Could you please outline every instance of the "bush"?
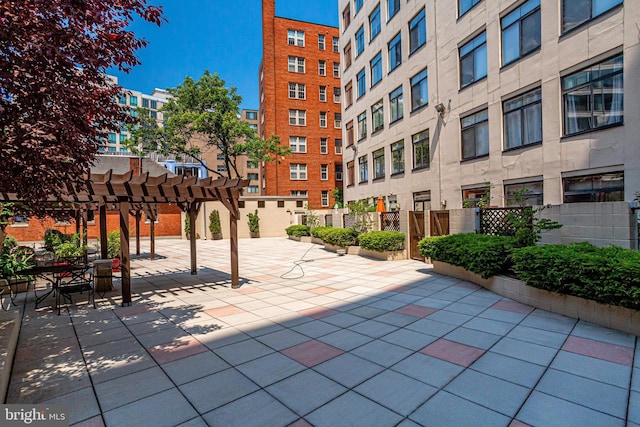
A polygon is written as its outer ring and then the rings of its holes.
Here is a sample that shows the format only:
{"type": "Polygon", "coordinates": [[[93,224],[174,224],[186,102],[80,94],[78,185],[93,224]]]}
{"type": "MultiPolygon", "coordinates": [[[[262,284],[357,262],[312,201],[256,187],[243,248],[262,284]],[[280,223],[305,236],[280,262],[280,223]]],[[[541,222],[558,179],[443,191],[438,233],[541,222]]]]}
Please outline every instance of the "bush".
{"type": "Polygon", "coordinates": [[[439,261],[462,267],[485,278],[500,274],[507,273],[510,269],[512,261],[510,255],[516,243],[516,238],[504,236],[493,236],[469,233],[435,237],[427,237],[419,242],[420,253],[424,256],[439,261]]]}
{"type": "Polygon", "coordinates": [[[250,232],[253,233],[259,233],[259,218],[258,211],[256,208],[255,213],[253,213],[249,212],[247,216],[248,216],[249,220],[248,223],[250,232]]]}
{"type": "Polygon", "coordinates": [[[107,246],[108,257],[113,259],[114,258],[119,258],[121,254],[121,249],[120,232],[119,230],[115,230],[108,233],[107,246]]]}
{"type": "Polygon", "coordinates": [[[336,246],[345,247],[350,246],[355,244],[358,235],[357,231],[351,229],[337,228],[333,228],[324,233],[323,241],[328,244],[336,246]]]}
{"type": "Polygon", "coordinates": [[[213,236],[220,235],[222,231],[221,227],[221,223],[219,211],[218,210],[214,210],[210,213],[209,218],[209,229],[212,235],[213,236]]]}
{"type": "Polygon", "coordinates": [[[569,245],[551,245],[527,247],[516,249],[512,255],[513,269],[527,285],[542,289],[589,299],[608,304],[617,305],[640,310],[640,253],[614,246],[599,248],[587,243],[577,243],[569,245]]]}
{"type": "Polygon", "coordinates": [[[405,242],[405,233],[394,231],[372,231],[370,232],[361,234],[358,236],[359,244],[362,248],[380,252],[402,250],[405,242]]]}
{"type": "Polygon", "coordinates": [[[324,242],[324,237],[326,233],[334,229],[333,228],[332,226],[320,226],[318,227],[311,228],[310,232],[313,237],[319,238],[323,240],[324,242]]]}
{"type": "Polygon", "coordinates": [[[62,243],[70,241],[70,237],[55,229],[46,229],[44,235],[44,244],[46,249],[53,252],[55,248],[62,243]]]}
{"type": "Polygon", "coordinates": [[[293,225],[291,226],[286,228],[286,232],[288,236],[302,237],[303,236],[310,236],[310,229],[308,226],[304,225],[293,225]]]}

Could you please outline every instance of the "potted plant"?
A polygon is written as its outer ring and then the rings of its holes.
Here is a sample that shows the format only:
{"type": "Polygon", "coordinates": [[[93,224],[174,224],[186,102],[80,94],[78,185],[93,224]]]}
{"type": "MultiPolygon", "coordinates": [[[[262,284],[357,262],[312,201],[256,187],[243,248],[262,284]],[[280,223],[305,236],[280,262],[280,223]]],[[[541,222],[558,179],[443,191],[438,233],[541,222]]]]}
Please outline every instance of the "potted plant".
{"type": "Polygon", "coordinates": [[[112,259],[113,263],[113,271],[120,271],[119,267],[120,263],[121,249],[120,234],[120,230],[115,230],[108,233],[107,244],[107,253],[108,257],[112,259]]]}
{"type": "Polygon", "coordinates": [[[220,219],[220,215],[218,210],[213,210],[210,214],[209,219],[210,223],[209,224],[209,229],[214,240],[218,240],[222,239],[221,224],[220,219]]]}
{"type": "Polygon", "coordinates": [[[12,245],[10,241],[9,244],[4,245],[0,254],[0,278],[5,280],[12,285],[28,284],[34,277],[24,276],[19,276],[18,272],[32,266],[33,264],[31,260],[34,254],[30,253],[22,252],[20,248],[12,245]]]}
{"type": "Polygon", "coordinates": [[[256,209],[254,213],[250,213],[247,215],[249,219],[248,226],[249,224],[250,237],[255,238],[260,237],[259,232],[260,231],[259,226],[259,221],[258,210],[256,209]]]}
{"type": "Polygon", "coordinates": [[[58,259],[64,262],[75,262],[79,258],[83,256],[88,246],[81,244],[79,235],[75,233],[70,240],[64,241],[55,246],[53,250],[58,259]]]}

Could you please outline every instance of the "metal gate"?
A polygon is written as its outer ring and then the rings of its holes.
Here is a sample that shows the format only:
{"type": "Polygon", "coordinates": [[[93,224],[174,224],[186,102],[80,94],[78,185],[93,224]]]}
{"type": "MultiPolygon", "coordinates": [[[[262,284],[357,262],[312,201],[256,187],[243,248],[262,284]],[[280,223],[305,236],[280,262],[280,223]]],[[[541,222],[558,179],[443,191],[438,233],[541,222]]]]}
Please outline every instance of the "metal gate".
{"type": "Polygon", "coordinates": [[[409,214],[409,231],[410,257],[416,260],[425,261],[425,258],[420,253],[418,244],[425,236],[425,220],[424,211],[411,211],[409,214]]]}
{"type": "Polygon", "coordinates": [[[430,236],[440,236],[449,234],[449,210],[431,210],[430,213],[430,236]]]}

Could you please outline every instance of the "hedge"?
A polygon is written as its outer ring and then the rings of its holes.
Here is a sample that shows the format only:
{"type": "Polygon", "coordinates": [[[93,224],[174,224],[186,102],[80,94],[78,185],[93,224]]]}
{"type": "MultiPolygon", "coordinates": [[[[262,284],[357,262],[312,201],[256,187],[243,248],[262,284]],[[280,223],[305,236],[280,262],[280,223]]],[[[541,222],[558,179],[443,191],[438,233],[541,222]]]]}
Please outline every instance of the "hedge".
{"type": "Polygon", "coordinates": [[[334,229],[330,226],[319,226],[317,227],[311,228],[310,232],[312,236],[324,240],[324,235],[328,232],[334,229]]]}
{"type": "Polygon", "coordinates": [[[405,233],[394,231],[371,231],[371,232],[360,234],[358,237],[360,247],[366,249],[380,252],[387,251],[393,251],[402,250],[405,242],[405,233]]]}
{"type": "Polygon", "coordinates": [[[427,237],[419,242],[420,253],[425,257],[462,267],[479,275],[484,278],[508,272],[511,266],[511,259],[510,255],[516,243],[515,238],[506,236],[493,236],[471,233],[434,237],[427,237]]]}
{"type": "Polygon", "coordinates": [[[328,244],[336,246],[345,247],[350,246],[355,244],[358,234],[356,230],[351,229],[337,228],[333,228],[323,233],[323,241],[328,244]]]}
{"type": "Polygon", "coordinates": [[[302,237],[303,236],[310,236],[310,229],[308,226],[304,225],[293,225],[286,228],[286,232],[288,236],[302,237]]]}
{"type": "Polygon", "coordinates": [[[512,256],[513,262],[513,269],[526,284],[533,287],[594,300],[602,303],[622,306],[640,310],[640,252],[613,246],[600,248],[587,243],[578,243],[569,245],[552,245],[525,247],[515,250],[512,256]]]}

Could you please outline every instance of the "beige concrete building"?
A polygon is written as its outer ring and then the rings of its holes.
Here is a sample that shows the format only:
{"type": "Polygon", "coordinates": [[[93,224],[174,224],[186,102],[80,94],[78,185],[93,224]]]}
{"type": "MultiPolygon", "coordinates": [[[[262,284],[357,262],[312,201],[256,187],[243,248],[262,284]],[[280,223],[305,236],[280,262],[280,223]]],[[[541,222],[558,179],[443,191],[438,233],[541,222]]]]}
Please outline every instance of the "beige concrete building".
{"type": "Polygon", "coordinates": [[[343,161],[346,174],[345,201],[384,195],[389,209],[398,204],[405,210],[452,209],[484,202],[497,207],[513,204],[519,189],[526,189],[527,204],[557,204],[588,201],[629,201],[640,188],[640,44],[640,0],[340,0],[343,104],[343,137],[346,147],[343,161]]]}

